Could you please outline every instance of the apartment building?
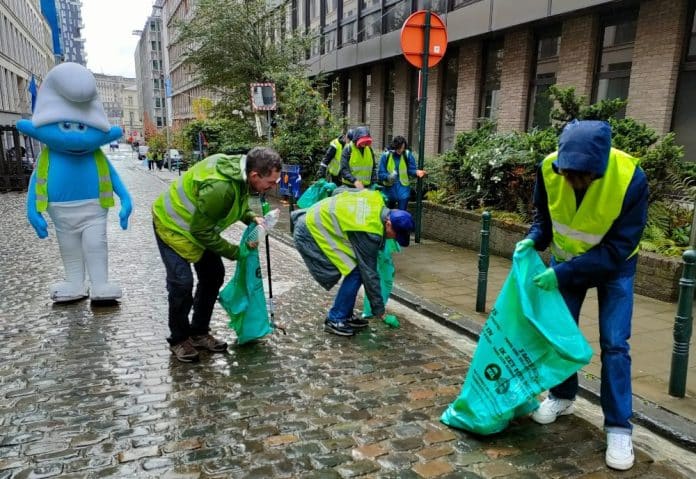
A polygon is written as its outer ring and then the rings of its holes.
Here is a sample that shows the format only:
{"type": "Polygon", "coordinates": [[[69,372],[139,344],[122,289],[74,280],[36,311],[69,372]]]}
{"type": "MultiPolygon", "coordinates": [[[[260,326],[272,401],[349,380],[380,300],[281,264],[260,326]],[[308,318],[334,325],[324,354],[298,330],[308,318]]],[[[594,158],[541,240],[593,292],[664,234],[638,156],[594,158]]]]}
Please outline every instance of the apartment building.
{"type": "Polygon", "coordinates": [[[20,118],[28,118],[31,114],[31,96],[27,90],[33,74],[38,87],[53,63],[51,31],[41,12],[39,0],[0,0],[0,125],[14,124],[20,118]]]}
{"type": "MultiPolygon", "coordinates": [[[[128,127],[124,121],[130,120],[130,115],[125,114],[128,106],[128,112],[132,111],[133,107],[138,108],[137,101],[137,94],[135,99],[133,99],[132,92],[137,90],[135,78],[131,78],[101,74],[94,74],[97,86],[97,91],[102,102],[108,120],[111,125],[121,126],[126,137],[128,127]],[[129,101],[134,104],[129,105],[129,101]]],[[[142,124],[140,118],[136,123],[135,116],[133,125],[142,124]]]]}
{"type": "Polygon", "coordinates": [[[480,117],[496,119],[499,131],[523,130],[548,125],[549,85],[571,86],[592,101],[614,98],[628,99],[626,113],[661,133],[674,130],[679,141],[686,146],[688,159],[696,160],[696,135],[690,134],[696,125],[696,29],[693,0],[431,0],[293,0],[292,27],[315,35],[307,60],[311,75],[324,74],[339,81],[339,100],[332,103],[354,124],[369,124],[377,147],[385,146],[395,134],[405,135],[415,147],[418,130],[417,97],[419,71],[404,60],[400,46],[400,29],[409,14],[428,5],[446,21],[448,32],[447,54],[437,67],[430,69],[427,98],[425,153],[432,156],[450,148],[457,133],[475,128],[480,117]]]}
{"type": "Polygon", "coordinates": [[[167,126],[167,114],[165,100],[165,71],[164,66],[162,32],[163,28],[161,0],[153,5],[152,12],[145,24],[135,51],[135,57],[136,75],[140,106],[143,118],[147,117],[158,129],[167,126]]]}
{"type": "Polygon", "coordinates": [[[139,101],[139,90],[135,82],[124,86],[123,91],[123,103],[122,116],[120,124],[124,132],[124,138],[127,140],[143,142],[143,121],[141,109],[139,101]]]}

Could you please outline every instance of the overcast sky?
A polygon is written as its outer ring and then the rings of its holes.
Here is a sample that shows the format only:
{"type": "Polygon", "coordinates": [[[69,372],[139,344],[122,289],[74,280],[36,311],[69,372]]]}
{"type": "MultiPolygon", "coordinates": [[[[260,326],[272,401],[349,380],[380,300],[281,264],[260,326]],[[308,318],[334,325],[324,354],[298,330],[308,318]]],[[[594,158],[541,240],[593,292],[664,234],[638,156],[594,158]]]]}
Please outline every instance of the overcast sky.
{"type": "Polygon", "coordinates": [[[95,73],[135,77],[135,69],[134,56],[139,37],[132,35],[133,30],[142,30],[148,17],[152,11],[153,0],[120,0],[116,1],[94,0],[82,0],[82,16],[84,24],[83,37],[86,41],[85,48],[87,55],[87,67],[95,73]]]}

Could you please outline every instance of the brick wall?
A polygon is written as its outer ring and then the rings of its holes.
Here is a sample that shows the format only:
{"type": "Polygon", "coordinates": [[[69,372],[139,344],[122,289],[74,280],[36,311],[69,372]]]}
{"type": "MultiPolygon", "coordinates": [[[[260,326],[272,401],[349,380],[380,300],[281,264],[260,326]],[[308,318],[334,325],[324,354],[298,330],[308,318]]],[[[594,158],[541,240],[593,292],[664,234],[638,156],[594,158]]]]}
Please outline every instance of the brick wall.
{"type": "Polygon", "coordinates": [[[373,140],[373,149],[378,152],[383,148],[384,126],[384,64],[374,64],[371,70],[372,76],[370,104],[370,129],[373,140]]]}
{"type": "Polygon", "coordinates": [[[409,80],[410,68],[404,59],[400,59],[394,62],[396,72],[395,79],[394,106],[394,116],[393,135],[400,135],[408,137],[409,129],[409,116],[410,112],[409,97],[409,80]]]}
{"type": "Polygon", "coordinates": [[[685,31],[687,8],[687,0],[649,0],[641,3],[634,47],[627,110],[627,115],[645,123],[659,133],[666,133],[670,128],[675,94],[685,31]]]}
{"type": "Polygon", "coordinates": [[[564,87],[574,86],[577,94],[591,98],[598,38],[599,21],[596,15],[591,15],[568,19],[563,24],[559,60],[559,70],[557,76],[557,85],[564,87]]]}
{"type": "Polygon", "coordinates": [[[442,72],[444,65],[444,61],[441,61],[439,65],[430,69],[428,77],[427,99],[426,110],[426,122],[424,152],[425,157],[433,156],[437,154],[439,145],[441,108],[442,72]]]}
{"type": "Polygon", "coordinates": [[[351,85],[350,112],[349,125],[354,126],[362,124],[361,117],[362,119],[363,103],[363,89],[364,85],[363,78],[363,71],[357,68],[350,71],[351,85]]]}
{"type": "Polygon", "coordinates": [[[458,80],[455,122],[455,134],[474,129],[477,124],[477,119],[479,116],[479,107],[481,83],[482,53],[481,40],[469,40],[461,44],[459,48],[458,71],[458,80]]]}
{"type": "MultiPolygon", "coordinates": [[[[426,201],[423,205],[422,216],[422,237],[440,241],[478,251],[480,247],[481,216],[474,212],[437,205],[426,201]]],[[[640,252],[635,281],[635,293],[664,301],[673,302],[678,299],[678,284],[682,269],[679,258],[669,258],[646,252],[640,252]]],[[[517,242],[524,238],[528,229],[528,225],[511,224],[492,219],[489,241],[489,252],[494,255],[510,258],[517,242]]],[[[548,263],[549,257],[548,251],[542,254],[542,258],[548,263]]]]}
{"type": "Polygon", "coordinates": [[[525,131],[527,122],[527,108],[529,96],[529,84],[534,53],[534,38],[532,30],[528,28],[522,28],[506,33],[504,41],[504,59],[501,77],[501,100],[498,121],[498,131],[503,132],[516,131],[525,131]]]}

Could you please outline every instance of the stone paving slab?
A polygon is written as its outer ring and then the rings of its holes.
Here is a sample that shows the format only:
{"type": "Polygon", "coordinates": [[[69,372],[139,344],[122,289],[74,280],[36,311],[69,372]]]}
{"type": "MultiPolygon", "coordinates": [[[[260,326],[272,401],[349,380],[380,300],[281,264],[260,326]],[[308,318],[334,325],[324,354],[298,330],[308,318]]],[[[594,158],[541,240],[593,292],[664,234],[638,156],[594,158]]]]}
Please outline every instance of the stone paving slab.
{"type": "MultiPolygon", "coordinates": [[[[119,231],[115,212],[110,213],[109,238],[112,277],[124,287],[124,298],[117,307],[96,307],[85,301],[56,307],[48,298],[47,286],[63,272],[52,228],[48,240],[38,240],[25,220],[23,194],[0,194],[0,235],[4,240],[0,252],[0,478],[59,477],[138,477],[267,478],[271,477],[476,478],[629,477],[686,478],[680,465],[670,461],[655,461],[639,450],[636,465],[628,474],[609,471],[603,464],[603,433],[584,419],[572,415],[544,428],[525,418],[512,423],[504,433],[482,438],[441,425],[439,415],[457,395],[471,359],[441,336],[402,317],[402,328],[394,330],[378,323],[351,339],[324,334],[320,325],[332,296],[313,283],[295,250],[272,239],[274,287],[278,319],[288,324],[288,336],[274,334],[266,340],[243,347],[232,346],[228,355],[206,355],[197,366],[173,361],[163,338],[167,335],[164,272],[152,234],[149,204],[167,184],[129,163],[116,163],[134,198],[136,208],[129,231],[119,231]]],[[[212,331],[233,340],[223,311],[216,307],[212,331]]],[[[228,236],[238,240],[243,228],[235,226],[228,236]]],[[[226,263],[228,278],[233,274],[233,264],[226,263]]]]}

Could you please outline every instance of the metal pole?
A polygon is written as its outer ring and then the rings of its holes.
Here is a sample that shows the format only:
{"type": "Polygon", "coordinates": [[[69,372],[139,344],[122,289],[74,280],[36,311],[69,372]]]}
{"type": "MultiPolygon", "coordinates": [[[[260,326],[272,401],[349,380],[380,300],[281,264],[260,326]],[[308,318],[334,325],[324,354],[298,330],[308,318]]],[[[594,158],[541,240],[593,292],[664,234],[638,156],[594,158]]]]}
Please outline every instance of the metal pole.
{"type": "Polygon", "coordinates": [[[695,200],[693,205],[692,206],[692,222],[690,238],[689,246],[693,249],[696,248],[696,200],[695,200]]]}
{"type": "MultiPolygon", "coordinates": [[[[423,64],[421,68],[420,83],[421,96],[419,106],[419,133],[418,156],[418,169],[422,170],[424,166],[424,153],[425,131],[428,73],[430,32],[431,20],[431,12],[429,8],[426,12],[424,32],[423,64]]],[[[423,180],[419,177],[416,184],[416,217],[415,242],[420,243],[421,234],[422,212],[422,198],[423,180]]]]}
{"type": "Polygon", "coordinates": [[[690,339],[692,332],[692,309],[696,272],[696,250],[687,250],[682,256],[684,264],[682,276],[679,283],[680,288],[677,315],[675,317],[673,336],[674,338],[669,385],[669,395],[682,398],[685,396],[690,339]]]}
{"type": "Polygon", "coordinates": [[[271,111],[267,109],[267,113],[268,133],[268,141],[269,147],[272,146],[272,135],[271,116],[271,111]]]}
{"type": "Polygon", "coordinates": [[[482,214],[482,224],[480,244],[480,250],[478,266],[478,280],[476,304],[476,312],[485,312],[486,305],[487,279],[489,264],[489,247],[491,214],[485,210],[482,214]]]}

